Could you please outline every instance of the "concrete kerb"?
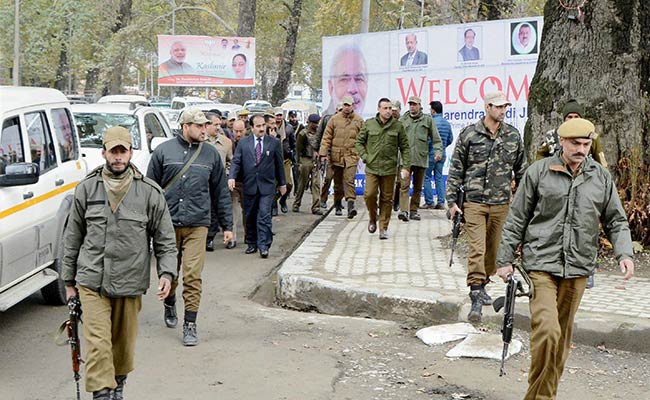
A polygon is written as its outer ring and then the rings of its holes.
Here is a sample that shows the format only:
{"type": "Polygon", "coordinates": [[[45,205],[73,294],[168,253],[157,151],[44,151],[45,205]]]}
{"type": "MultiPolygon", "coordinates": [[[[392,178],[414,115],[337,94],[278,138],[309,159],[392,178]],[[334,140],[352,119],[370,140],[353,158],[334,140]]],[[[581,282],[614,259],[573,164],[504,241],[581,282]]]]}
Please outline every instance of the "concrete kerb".
{"type": "MultiPolygon", "coordinates": [[[[449,249],[444,248],[436,238],[450,233],[449,224],[441,211],[422,212],[423,219],[419,222],[402,223],[393,218],[389,230],[392,238],[387,241],[379,241],[376,235],[369,235],[366,230],[367,218],[365,210],[361,209],[354,221],[329,214],[282,264],[277,272],[276,301],[281,306],[303,311],[315,311],[327,314],[364,317],[413,323],[423,326],[444,323],[465,321],[470,306],[464,282],[465,270],[460,268],[448,269],[449,249]],[[420,253],[404,244],[406,239],[427,232],[427,237],[416,240],[419,246],[431,246],[435,249],[420,253]],[[398,264],[413,257],[421,257],[418,268],[408,263],[404,265],[398,264]],[[373,258],[381,257],[381,262],[374,266],[373,258]],[[425,270],[429,264],[435,266],[433,271],[425,270]],[[407,276],[401,282],[400,275],[407,276]]],[[[587,292],[576,317],[573,342],[639,352],[650,352],[650,347],[639,345],[650,340],[650,317],[646,317],[640,303],[631,304],[629,300],[635,293],[647,301],[650,296],[650,279],[640,279],[628,284],[628,290],[618,290],[619,276],[598,274],[597,283],[600,287],[587,292]]],[[[526,298],[517,298],[515,324],[518,329],[530,331],[530,317],[526,298]]],[[[490,305],[483,308],[483,323],[498,326],[502,324],[502,315],[494,312],[490,305]]],[[[493,298],[505,294],[505,284],[496,282],[487,287],[493,298]]],[[[462,264],[460,257],[455,264],[462,264]]]]}

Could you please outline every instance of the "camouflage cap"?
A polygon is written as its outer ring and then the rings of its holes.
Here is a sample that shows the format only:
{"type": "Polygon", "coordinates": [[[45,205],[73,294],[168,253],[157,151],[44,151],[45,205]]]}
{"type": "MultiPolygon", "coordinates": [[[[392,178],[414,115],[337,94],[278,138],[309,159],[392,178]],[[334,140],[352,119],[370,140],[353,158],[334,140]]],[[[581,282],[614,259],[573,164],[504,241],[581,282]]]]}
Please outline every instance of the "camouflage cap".
{"type": "Polygon", "coordinates": [[[395,111],[400,110],[401,110],[401,102],[399,100],[395,100],[391,102],[391,109],[395,111]]]}
{"type": "Polygon", "coordinates": [[[501,106],[506,105],[510,106],[511,104],[507,99],[505,94],[503,92],[499,91],[498,92],[494,92],[486,94],[484,98],[485,104],[490,104],[496,106],[501,106]]]}
{"type": "Polygon", "coordinates": [[[275,107],[273,110],[273,114],[276,115],[283,115],[283,109],[280,107],[275,107]]]}
{"type": "Polygon", "coordinates": [[[131,136],[128,130],[121,126],[114,126],[106,130],[103,139],[103,146],[107,151],[121,145],[127,149],[129,149],[132,147],[131,136]]]}
{"type": "Polygon", "coordinates": [[[596,135],[595,130],[595,126],[589,121],[585,119],[579,118],[575,118],[567,121],[562,124],[558,129],[558,135],[563,138],[576,138],[593,139],[596,135]]]}
{"type": "Polygon", "coordinates": [[[273,117],[277,114],[275,114],[273,109],[271,108],[269,108],[265,110],[264,114],[265,116],[269,116],[273,117]]]}
{"type": "Polygon", "coordinates": [[[195,108],[193,109],[188,109],[183,112],[180,120],[180,124],[186,124],[190,123],[197,124],[204,124],[209,122],[202,110],[195,108]]]}
{"type": "Polygon", "coordinates": [[[410,96],[408,99],[408,103],[422,104],[421,103],[421,99],[417,96],[410,96]]]}

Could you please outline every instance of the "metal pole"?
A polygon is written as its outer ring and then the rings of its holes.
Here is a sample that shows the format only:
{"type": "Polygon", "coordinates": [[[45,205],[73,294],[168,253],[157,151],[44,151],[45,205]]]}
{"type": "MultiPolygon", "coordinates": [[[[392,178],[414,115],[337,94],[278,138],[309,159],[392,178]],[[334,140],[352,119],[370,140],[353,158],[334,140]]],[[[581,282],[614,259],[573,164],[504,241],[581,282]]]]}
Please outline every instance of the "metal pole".
{"type": "Polygon", "coordinates": [[[13,86],[20,86],[20,33],[19,35],[20,27],[19,13],[20,9],[20,0],[15,0],[14,32],[14,45],[13,80],[13,86]]]}
{"type": "Polygon", "coordinates": [[[154,77],[153,70],[154,70],[153,66],[154,60],[154,54],[151,55],[150,66],[150,96],[153,96],[154,90],[154,81],[153,83],[154,77]]]}
{"type": "Polygon", "coordinates": [[[68,81],[67,89],[69,94],[72,94],[72,74],[71,61],[71,57],[72,27],[72,23],[71,19],[72,15],[71,13],[68,17],[69,28],[68,33],[67,57],[68,81]]]}
{"type": "Polygon", "coordinates": [[[424,9],[424,4],[425,0],[420,0],[421,4],[421,8],[420,23],[420,27],[423,27],[424,9]]]}
{"type": "Polygon", "coordinates": [[[363,0],[362,6],[361,25],[360,33],[368,33],[369,29],[369,24],[370,4],[370,0],[363,0]]]}

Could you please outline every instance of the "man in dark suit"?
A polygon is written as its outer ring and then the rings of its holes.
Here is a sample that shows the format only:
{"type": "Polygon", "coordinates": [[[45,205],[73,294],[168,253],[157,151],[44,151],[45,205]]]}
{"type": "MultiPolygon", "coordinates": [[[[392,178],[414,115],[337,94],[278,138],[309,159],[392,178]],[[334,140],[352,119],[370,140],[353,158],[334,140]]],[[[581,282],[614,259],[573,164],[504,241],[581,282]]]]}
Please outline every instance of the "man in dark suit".
{"type": "Polygon", "coordinates": [[[426,53],[421,51],[417,50],[417,38],[415,34],[408,34],[406,37],[405,42],[407,49],[407,53],[403,56],[400,61],[400,66],[424,65],[428,64],[428,57],[426,53]]]}
{"type": "Polygon", "coordinates": [[[272,219],[271,215],[277,181],[279,185],[279,191],[283,195],[287,192],[280,142],[275,138],[266,134],[266,123],[262,114],[251,117],[252,134],[241,139],[237,147],[231,165],[228,183],[230,190],[235,189],[235,179],[241,171],[243,178],[243,202],[245,213],[245,241],[248,247],[244,253],[249,254],[255,253],[258,249],[262,258],[267,258],[272,240],[272,219]]]}

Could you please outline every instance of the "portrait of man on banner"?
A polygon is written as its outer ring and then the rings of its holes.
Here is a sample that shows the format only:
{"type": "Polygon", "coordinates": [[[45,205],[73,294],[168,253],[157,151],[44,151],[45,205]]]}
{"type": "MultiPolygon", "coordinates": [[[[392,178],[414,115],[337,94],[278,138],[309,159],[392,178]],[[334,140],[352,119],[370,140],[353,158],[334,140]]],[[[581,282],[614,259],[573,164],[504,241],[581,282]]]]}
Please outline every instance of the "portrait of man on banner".
{"type": "Polygon", "coordinates": [[[511,55],[526,55],[537,54],[538,48],[537,21],[526,21],[522,22],[514,22],[510,24],[511,51],[510,52],[511,55]]]}
{"type": "Polygon", "coordinates": [[[366,60],[360,49],[355,45],[343,45],[336,50],[332,59],[329,72],[326,76],[327,80],[327,90],[330,97],[330,101],[328,106],[324,113],[333,115],[336,111],[336,105],[347,95],[351,96],[354,102],[354,112],[359,115],[363,115],[368,87],[368,76],[366,60]]]}
{"type": "Polygon", "coordinates": [[[159,67],[159,77],[163,77],[173,75],[182,75],[191,74],[194,72],[194,68],[189,64],[185,62],[187,50],[186,44],[179,40],[178,41],[174,41],[170,47],[170,58],[164,62],[159,67]]]}
{"type": "Polygon", "coordinates": [[[421,65],[428,65],[428,57],[427,53],[418,49],[418,37],[423,37],[423,43],[420,44],[421,48],[426,49],[426,35],[423,33],[408,33],[404,38],[405,47],[407,52],[400,58],[400,67],[405,67],[421,65]]]}

